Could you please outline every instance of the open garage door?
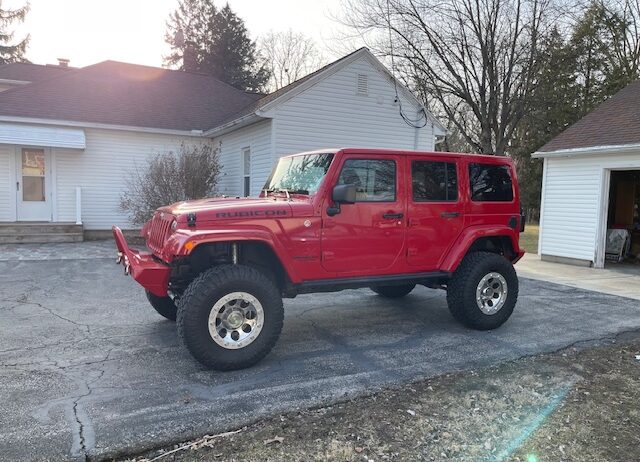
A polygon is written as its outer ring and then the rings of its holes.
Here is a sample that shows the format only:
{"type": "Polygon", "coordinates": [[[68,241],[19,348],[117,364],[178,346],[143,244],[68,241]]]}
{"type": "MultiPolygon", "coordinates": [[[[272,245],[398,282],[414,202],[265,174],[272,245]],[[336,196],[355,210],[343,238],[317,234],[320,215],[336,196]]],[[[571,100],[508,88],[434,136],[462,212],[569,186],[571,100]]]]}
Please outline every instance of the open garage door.
{"type": "Polygon", "coordinates": [[[635,269],[640,273],[640,170],[611,170],[607,223],[607,227],[605,251],[605,267],[627,267],[631,270],[635,269]]]}

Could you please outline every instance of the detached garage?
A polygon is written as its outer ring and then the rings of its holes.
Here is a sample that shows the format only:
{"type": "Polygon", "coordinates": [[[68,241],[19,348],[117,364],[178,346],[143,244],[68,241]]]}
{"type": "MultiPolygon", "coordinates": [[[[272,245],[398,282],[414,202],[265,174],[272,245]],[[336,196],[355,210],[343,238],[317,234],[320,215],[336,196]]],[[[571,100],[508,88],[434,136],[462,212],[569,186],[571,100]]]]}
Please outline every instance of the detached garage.
{"type": "Polygon", "coordinates": [[[541,207],[539,253],[543,260],[557,261],[601,268],[612,263],[627,263],[640,268],[640,80],[626,87],[541,148],[533,157],[544,159],[541,207]]]}

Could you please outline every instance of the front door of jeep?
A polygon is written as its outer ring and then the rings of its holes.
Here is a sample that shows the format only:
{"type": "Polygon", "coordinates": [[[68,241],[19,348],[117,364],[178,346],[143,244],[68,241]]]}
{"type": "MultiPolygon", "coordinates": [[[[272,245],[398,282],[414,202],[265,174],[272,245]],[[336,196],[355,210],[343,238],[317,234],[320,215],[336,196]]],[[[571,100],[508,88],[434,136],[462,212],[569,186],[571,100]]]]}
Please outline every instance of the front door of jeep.
{"type": "Polygon", "coordinates": [[[411,190],[408,195],[407,250],[407,263],[420,271],[437,270],[441,261],[460,235],[463,226],[462,201],[459,190],[460,172],[456,161],[450,158],[418,156],[408,158],[411,181],[411,190]]]}
{"type": "Polygon", "coordinates": [[[377,274],[394,265],[400,258],[403,252],[405,232],[405,186],[401,180],[404,167],[402,159],[396,156],[376,156],[365,157],[353,155],[344,158],[337,177],[329,189],[326,204],[331,205],[331,190],[335,184],[353,184],[356,188],[356,202],[352,204],[341,204],[340,212],[330,217],[326,206],[323,211],[322,250],[322,265],[326,271],[339,273],[357,275],[377,274]]]}

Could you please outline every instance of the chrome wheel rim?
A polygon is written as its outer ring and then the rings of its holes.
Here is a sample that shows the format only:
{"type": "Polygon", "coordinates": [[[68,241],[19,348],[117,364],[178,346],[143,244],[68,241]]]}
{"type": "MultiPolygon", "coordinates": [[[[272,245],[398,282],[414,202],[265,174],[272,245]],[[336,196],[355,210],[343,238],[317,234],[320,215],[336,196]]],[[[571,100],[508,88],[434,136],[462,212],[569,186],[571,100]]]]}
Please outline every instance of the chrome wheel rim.
{"type": "Polygon", "coordinates": [[[506,280],[500,273],[494,272],[490,272],[481,279],[476,290],[476,300],[478,308],[485,314],[490,315],[496,314],[504,305],[507,299],[508,292],[508,288],[506,280]]]}
{"type": "Polygon", "coordinates": [[[257,298],[246,292],[233,292],[219,299],[213,306],[209,314],[208,325],[210,336],[220,346],[226,349],[239,349],[247,346],[257,339],[262,329],[264,322],[264,313],[262,305],[257,298]]]}

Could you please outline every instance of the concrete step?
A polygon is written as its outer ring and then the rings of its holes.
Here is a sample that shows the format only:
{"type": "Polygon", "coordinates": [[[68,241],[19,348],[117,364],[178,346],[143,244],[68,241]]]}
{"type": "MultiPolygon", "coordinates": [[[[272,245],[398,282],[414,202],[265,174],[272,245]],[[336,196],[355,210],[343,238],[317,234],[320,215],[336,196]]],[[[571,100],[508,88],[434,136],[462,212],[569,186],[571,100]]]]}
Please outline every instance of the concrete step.
{"type": "Polygon", "coordinates": [[[68,222],[55,223],[47,222],[17,222],[13,223],[0,223],[0,244],[29,243],[47,243],[70,242],[79,242],[83,241],[83,226],[68,222]]]}
{"type": "Polygon", "coordinates": [[[52,243],[58,243],[83,242],[83,232],[79,233],[47,233],[25,234],[4,234],[0,233],[0,244],[39,243],[37,244],[52,243]]]}
{"type": "Polygon", "coordinates": [[[12,235],[35,234],[50,234],[73,233],[83,233],[83,226],[72,223],[48,223],[35,222],[31,223],[19,222],[17,223],[0,223],[0,235],[12,235]]]}

